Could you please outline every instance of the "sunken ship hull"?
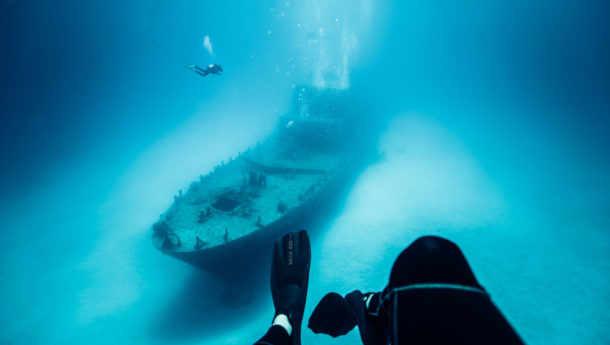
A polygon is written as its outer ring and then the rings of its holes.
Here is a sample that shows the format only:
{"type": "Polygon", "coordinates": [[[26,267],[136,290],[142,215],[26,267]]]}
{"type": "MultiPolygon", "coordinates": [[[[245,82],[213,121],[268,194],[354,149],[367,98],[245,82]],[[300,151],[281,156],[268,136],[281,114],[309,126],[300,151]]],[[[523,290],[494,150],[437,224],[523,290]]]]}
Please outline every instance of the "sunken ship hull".
{"type": "Polygon", "coordinates": [[[192,183],[187,192],[176,196],[174,202],[153,226],[152,243],[163,252],[192,265],[220,276],[232,277],[245,274],[248,267],[259,265],[261,260],[266,260],[274,239],[288,232],[310,227],[334,215],[359,173],[372,156],[370,141],[365,140],[362,131],[367,129],[348,107],[347,96],[343,91],[297,88],[291,112],[280,118],[277,128],[268,139],[192,183]]]}

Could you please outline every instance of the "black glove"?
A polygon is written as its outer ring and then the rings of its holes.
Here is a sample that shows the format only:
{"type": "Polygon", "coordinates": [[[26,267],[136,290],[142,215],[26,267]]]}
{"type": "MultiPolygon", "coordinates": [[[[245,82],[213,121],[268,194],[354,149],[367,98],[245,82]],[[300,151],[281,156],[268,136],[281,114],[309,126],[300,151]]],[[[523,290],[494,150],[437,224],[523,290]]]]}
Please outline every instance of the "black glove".
{"type": "Polygon", "coordinates": [[[310,317],[308,327],[315,333],[323,333],[335,337],[346,334],[358,325],[360,335],[364,345],[385,345],[389,342],[385,333],[385,329],[378,318],[367,314],[366,308],[364,300],[365,295],[357,290],[350,293],[344,298],[335,293],[329,293],[321,300],[310,317]]]}
{"type": "Polygon", "coordinates": [[[335,337],[346,334],[356,326],[356,319],[347,301],[343,297],[336,293],[331,292],[324,296],[314,310],[309,320],[308,327],[315,333],[323,333],[335,337]]]}

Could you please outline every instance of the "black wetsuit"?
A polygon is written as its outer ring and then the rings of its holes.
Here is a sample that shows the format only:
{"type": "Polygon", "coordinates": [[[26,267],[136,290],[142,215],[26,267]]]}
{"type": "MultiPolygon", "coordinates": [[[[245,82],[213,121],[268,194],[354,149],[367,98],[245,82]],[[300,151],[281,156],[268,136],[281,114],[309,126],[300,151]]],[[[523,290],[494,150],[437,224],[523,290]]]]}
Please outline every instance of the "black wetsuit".
{"type": "Polygon", "coordinates": [[[202,76],[206,76],[209,74],[221,75],[223,71],[222,67],[217,64],[213,64],[208,66],[204,69],[198,66],[194,66],[193,72],[200,74],[202,76]]]}
{"type": "MultiPolygon", "coordinates": [[[[524,344],[520,338],[490,299],[488,295],[478,282],[459,248],[453,243],[440,237],[426,236],[415,241],[400,254],[393,266],[388,286],[382,291],[371,296],[367,317],[367,327],[379,329],[381,336],[368,342],[374,344],[385,344],[390,343],[395,345],[414,344],[524,344]]],[[[278,345],[291,344],[291,340],[286,331],[280,326],[274,326],[255,344],[278,345]]]]}

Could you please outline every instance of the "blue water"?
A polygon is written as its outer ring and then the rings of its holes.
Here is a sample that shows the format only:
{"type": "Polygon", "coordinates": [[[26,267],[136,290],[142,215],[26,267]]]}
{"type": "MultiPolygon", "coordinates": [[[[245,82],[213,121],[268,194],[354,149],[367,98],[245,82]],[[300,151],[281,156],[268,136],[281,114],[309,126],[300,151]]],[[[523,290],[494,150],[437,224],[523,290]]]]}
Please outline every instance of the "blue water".
{"type": "MultiPolygon", "coordinates": [[[[463,249],[476,275],[520,335],[530,344],[608,343],[610,336],[610,152],[610,36],[607,24],[610,8],[607,1],[340,1],[183,1],[177,3],[133,0],[105,2],[1,0],[0,5],[0,251],[0,344],[248,344],[264,334],[274,311],[265,287],[247,287],[260,292],[259,298],[238,308],[226,307],[223,282],[156,251],[150,241],[150,226],[170,204],[175,193],[224,159],[265,138],[272,131],[279,116],[288,111],[294,86],[302,84],[351,90],[365,111],[388,123],[377,144],[381,157],[362,172],[346,199],[345,208],[312,239],[313,258],[306,316],[327,291],[376,290],[383,288],[394,258],[409,242],[426,233],[451,238],[463,249]],[[222,63],[225,75],[202,78],[184,68],[185,64],[205,64],[222,63]]],[[[304,344],[357,344],[357,332],[335,340],[305,330],[304,344]]]]}

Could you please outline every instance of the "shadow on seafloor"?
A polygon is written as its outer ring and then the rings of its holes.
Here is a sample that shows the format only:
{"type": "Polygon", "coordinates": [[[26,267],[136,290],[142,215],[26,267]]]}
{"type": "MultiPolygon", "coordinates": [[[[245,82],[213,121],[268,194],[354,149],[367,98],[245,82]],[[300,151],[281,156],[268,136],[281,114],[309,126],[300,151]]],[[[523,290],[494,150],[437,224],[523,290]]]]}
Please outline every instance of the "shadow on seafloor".
{"type": "Polygon", "coordinates": [[[266,306],[268,299],[259,297],[269,295],[269,265],[256,264],[243,270],[249,274],[231,279],[223,279],[199,270],[194,271],[183,287],[165,307],[161,309],[160,314],[155,318],[150,327],[150,338],[157,343],[162,343],[186,341],[213,337],[231,330],[236,325],[244,323],[260,316],[260,311],[272,305],[266,306]]]}

